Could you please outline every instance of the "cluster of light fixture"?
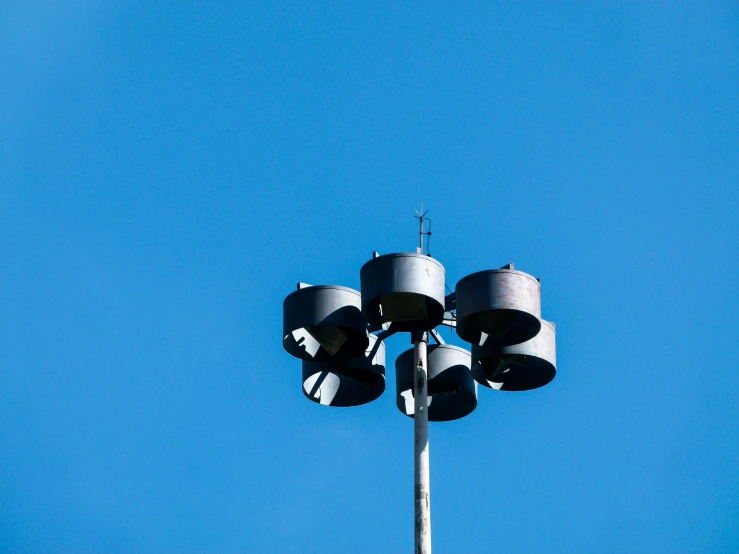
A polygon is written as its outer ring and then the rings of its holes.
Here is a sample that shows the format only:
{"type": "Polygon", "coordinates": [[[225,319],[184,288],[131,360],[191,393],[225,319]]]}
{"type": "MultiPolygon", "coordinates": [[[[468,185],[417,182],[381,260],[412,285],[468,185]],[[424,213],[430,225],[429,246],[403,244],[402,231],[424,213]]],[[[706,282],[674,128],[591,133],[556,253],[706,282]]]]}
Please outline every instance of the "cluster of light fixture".
{"type": "MultiPolygon", "coordinates": [[[[476,272],[461,279],[452,294],[445,294],[445,269],[438,260],[420,253],[400,253],[381,255],[375,254],[360,270],[361,292],[341,286],[312,286],[301,283],[285,300],[283,306],[283,345],[287,352],[303,361],[303,392],[311,401],[330,406],[351,406],[364,404],[378,398],[385,389],[385,338],[399,332],[429,332],[436,342],[428,347],[428,421],[445,421],[461,418],[472,412],[477,404],[477,383],[492,389],[507,391],[529,390],[548,384],[556,374],[555,325],[541,319],[540,284],[537,279],[508,265],[503,268],[476,272]],[[471,344],[471,351],[444,343],[436,329],[440,325],[455,327],[459,337],[471,344]]],[[[413,417],[413,391],[414,357],[411,349],[400,354],[396,361],[396,404],[403,414],[413,417]]]]}

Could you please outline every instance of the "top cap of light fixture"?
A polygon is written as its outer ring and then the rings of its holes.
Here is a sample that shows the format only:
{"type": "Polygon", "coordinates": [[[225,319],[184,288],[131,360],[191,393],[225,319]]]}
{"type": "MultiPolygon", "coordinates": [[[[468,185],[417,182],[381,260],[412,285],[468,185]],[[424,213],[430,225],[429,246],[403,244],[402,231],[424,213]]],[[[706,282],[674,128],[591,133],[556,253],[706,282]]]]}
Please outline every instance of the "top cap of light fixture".
{"type": "Polygon", "coordinates": [[[393,323],[393,328],[399,331],[430,330],[440,324],[444,316],[445,283],[445,270],[441,263],[435,259],[419,253],[394,253],[375,257],[363,265],[360,272],[362,305],[362,310],[370,324],[378,327],[386,323],[393,323]]]}

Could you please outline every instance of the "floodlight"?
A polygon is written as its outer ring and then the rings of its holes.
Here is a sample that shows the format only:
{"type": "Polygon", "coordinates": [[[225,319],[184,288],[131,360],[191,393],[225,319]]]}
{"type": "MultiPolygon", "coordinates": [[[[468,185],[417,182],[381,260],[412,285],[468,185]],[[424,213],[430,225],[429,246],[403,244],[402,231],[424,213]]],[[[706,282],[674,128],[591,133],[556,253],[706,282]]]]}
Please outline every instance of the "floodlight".
{"type": "Polygon", "coordinates": [[[368,346],[367,323],[361,311],[361,301],[359,291],[344,287],[329,285],[312,286],[300,284],[298,289],[286,297],[283,304],[283,345],[287,352],[303,360],[314,362],[321,362],[346,360],[362,354],[368,346]]]}
{"type": "Polygon", "coordinates": [[[396,253],[376,257],[364,264],[360,272],[362,296],[362,310],[370,324],[378,327],[389,322],[393,323],[398,331],[428,330],[440,324],[443,320],[445,291],[445,271],[441,263],[431,257],[416,253],[396,253]]]}
{"type": "MultiPolygon", "coordinates": [[[[428,421],[447,421],[461,418],[472,412],[477,407],[477,386],[470,372],[471,357],[469,351],[453,345],[440,344],[428,346],[427,379],[428,421]]],[[[414,416],[413,382],[414,376],[414,349],[410,349],[399,355],[395,363],[396,373],[396,405],[402,413],[410,417],[414,416]]]]}
{"type": "Polygon", "coordinates": [[[540,319],[540,285],[537,279],[525,273],[512,269],[499,269],[482,271],[466,276],[458,282],[456,287],[457,333],[465,341],[479,345],[489,344],[503,346],[524,342],[536,336],[541,326],[540,319]]]}
{"type": "Polygon", "coordinates": [[[534,389],[546,385],[554,379],[556,372],[556,354],[555,327],[554,323],[542,320],[541,330],[536,337],[520,344],[498,347],[472,345],[472,374],[476,381],[486,387],[506,391],[522,391],[534,389]]]}
{"type": "Polygon", "coordinates": [[[369,335],[369,344],[365,353],[352,359],[333,363],[320,363],[303,361],[303,394],[312,401],[324,405],[336,407],[344,407],[361,405],[377,399],[385,389],[385,345],[373,335],[369,335]]]}

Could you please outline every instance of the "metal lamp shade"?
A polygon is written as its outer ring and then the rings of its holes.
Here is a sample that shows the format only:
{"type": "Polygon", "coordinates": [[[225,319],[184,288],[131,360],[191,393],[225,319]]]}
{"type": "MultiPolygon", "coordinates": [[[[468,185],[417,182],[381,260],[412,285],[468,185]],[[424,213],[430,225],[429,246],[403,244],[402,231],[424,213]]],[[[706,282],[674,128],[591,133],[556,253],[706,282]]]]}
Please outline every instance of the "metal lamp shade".
{"type": "Polygon", "coordinates": [[[481,271],[467,276],[458,282],[456,287],[457,333],[463,339],[471,344],[504,346],[522,343],[536,336],[541,327],[540,284],[534,277],[520,271],[507,269],[481,271]]]}
{"type": "Polygon", "coordinates": [[[303,361],[302,365],[303,381],[303,393],[310,400],[323,405],[338,407],[344,407],[355,406],[371,402],[376,399],[384,392],[386,384],[385,373],[385,346],[383,342],[378,343],[375,335],[370,335],[368,350],[363,354],[355,358],[334,364],[303,361]]]}
{"type": "Polygon", "coordinates": [[[405,253],[396,253],[376,257],[364,264],[360,272],[362,304],[362,310],[369,322],[377,328],[392,321],[395,331],[429,330],[440,324],[444,317],[445,281],[445,269],[437,260],[421,254],[405,253]]]}
{"type": "MultiPolygon", "coordinates": [[[[451,345],[428,345],[428,360],[427,388],[428,394],[428,421],[447,421],[461,418],[472,412],[477,407],[477,385],[470,372],[471,356],[467,350],[451,345]]],[[[413,418],[414,412],[413,381],[414,377],[414,350],[410,349],[402,353],[396,360],[396,405],[403,414],[413,418]]]]}
{"type": "Polygon", "coordinates": [[[319,363],[346,360],[359,356],[366,350],[369,343],[366,320],[361,311],[360,292],[346,287],[327,285],[302,287],[286,297],[283,304],[283,346],[287,352],[300,359],[319,363]]]}
{"type": "Polygon", "coordinates": [[[523,343],[504,347],[478,346],[472,345],[472,375],[479,384],[490,388],[506,391],[523,391],[538,388],[547,384],[554,379],[556,372],[556,340],[554,323],[542,320],[541,330],[537,336],[523,343]]]}

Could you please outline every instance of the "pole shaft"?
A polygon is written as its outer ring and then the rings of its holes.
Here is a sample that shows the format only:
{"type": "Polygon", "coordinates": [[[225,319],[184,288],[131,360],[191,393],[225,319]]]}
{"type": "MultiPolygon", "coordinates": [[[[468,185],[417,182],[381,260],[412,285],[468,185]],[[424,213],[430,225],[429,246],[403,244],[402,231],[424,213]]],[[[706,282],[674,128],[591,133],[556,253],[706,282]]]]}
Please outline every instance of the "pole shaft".
{"type": "Polygon", "coordinates": [[[414,384],[414,480],[415,524],[415,554],[431,554],[430,486],[429,460],[427,372],[428,367],[427,348],[428,335],[424,333],[414,344],[414,359],[415,363],[414,384]]]}

